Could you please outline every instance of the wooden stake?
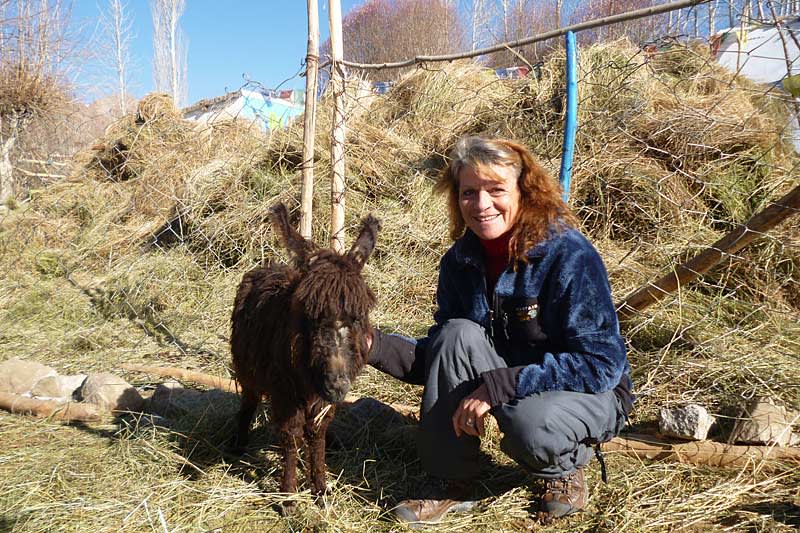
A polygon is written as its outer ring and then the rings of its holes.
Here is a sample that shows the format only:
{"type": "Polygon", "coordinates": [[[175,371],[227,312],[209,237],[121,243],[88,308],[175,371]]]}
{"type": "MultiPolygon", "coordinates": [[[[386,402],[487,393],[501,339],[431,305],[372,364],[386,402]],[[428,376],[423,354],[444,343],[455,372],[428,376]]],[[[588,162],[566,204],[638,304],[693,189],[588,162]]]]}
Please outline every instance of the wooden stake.
{"type": "Polygon", "coordinates": [[[344,153],[345,131],[345,88],[344,83],[346,75],[343,59],[342,25],[340,0],[329,0],[329,18],[332,61],[331,67],[333,98],[333,117],[331,151],[332,169],[331,192],[331,245],[334,251],[344,254],[345,248],[344,222],[345,216],[344,181],[345,166],[344,153]]]}
{"type": "Polygon", "coordinates": [[[629,434],[624,437],[617,437],[602,445],[603,452],[619,453],[640,459],[661,460],[691,464],[724,467],[740,467],[764,461],[785,461],[800,462],[800,448],[795,447],[759,446],[736,446],[710,441],[701,441],[682,443],[671,443],[663,441],[651,435],[637,434],[629,434]]]}
{"type": "Polygon", "coordinates": [[[130,364],[123,364],[122,367],[125,370],[155,375],[163,377],[169,377],[177,380],[197,383],[211,387],[220,389],[227,392],[238,393],[239,389],[238,384],[233,380],[204,373],[175,367],[161,367],[130,364]]]}
{"type": "Polygon", "coordinates": [[[304,141],[302,173],[300,234],[307,239],[312,238],[312,218],[313,202],[314,154],[316,119],[316,99],[319,62],[319,37],[318,0],[307,0],[308,12],[308,38],[306,62],[306,84],[304,122],[304,141]]]}
{"type": "Polygon", "coordinates": [[[106,413],[100,411],[95,405],[75,402],[68,402],[64,403],[53,400],[44,400],[27,397],[11,393],[0,392],[0,408],[14,414],[29,415],[39,418],[49,418],[60,421],[81,421],[85,422],[101,420],[106,413]]]}
{"type": "Polygon", "coordinates": [[[782,198],[752,217],[749,221],[733,230],[697,256],[677,267],[674,271],[628,295],[617,307],[620,321],[630,318],[640,311],[675,291],[679,287],[695,279],[713,267],[726,255],[735,253],[787,218],[798,213],[800,209],[800,184],[782,198]]]}

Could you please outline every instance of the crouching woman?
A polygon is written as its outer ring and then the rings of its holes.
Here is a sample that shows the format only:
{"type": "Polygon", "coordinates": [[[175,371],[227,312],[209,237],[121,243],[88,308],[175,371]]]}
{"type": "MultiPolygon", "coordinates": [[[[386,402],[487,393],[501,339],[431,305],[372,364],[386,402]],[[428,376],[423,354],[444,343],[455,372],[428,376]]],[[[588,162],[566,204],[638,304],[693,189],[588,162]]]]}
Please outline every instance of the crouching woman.
{"type": "Polygon", "coordinates": [[[422,466],[430,475],[430,483],[395,508],[396,517],[405,522],[436,522],[446,513],[470,509],[470,489],[480,474],[478,456],[487,414],[493,415],[502,434],[501,449],[533,476],[544,481],[539,503],[541,512],[555,518],[579,511],[587,504],[587,489],[583,470],[594,454],[593,445],[613,438],[624,424],[633,402],[626,351],[619,329],[605,267],[591,243],[576,229],[577,221],[560,196],[560,189],[523,145],[507,140],[470,137],[459,140],[436,186],[448,199],[453,245],[441,259],[437,292],[437,311],[427,337],[418,341],[374,331],[370,354],[371,365],[406,382],[424,385],[417,449],[422,466]]]}

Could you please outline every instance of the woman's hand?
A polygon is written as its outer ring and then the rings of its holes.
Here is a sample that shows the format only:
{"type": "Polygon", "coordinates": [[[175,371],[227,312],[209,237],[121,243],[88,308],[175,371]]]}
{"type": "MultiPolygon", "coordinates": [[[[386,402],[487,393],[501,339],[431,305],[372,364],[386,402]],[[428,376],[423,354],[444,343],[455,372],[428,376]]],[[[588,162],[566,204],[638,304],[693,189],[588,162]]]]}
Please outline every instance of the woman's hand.
{"type": "Polygon", "coordinates": [[[484,420],[485,416],[491,408],[489,394],[485,383],[482,383],[476,390],[462,400],[459,405],[452,418],[453,427],[457,437],[459,437],[464,434],[480,437],[484,437],[484,420]]]}

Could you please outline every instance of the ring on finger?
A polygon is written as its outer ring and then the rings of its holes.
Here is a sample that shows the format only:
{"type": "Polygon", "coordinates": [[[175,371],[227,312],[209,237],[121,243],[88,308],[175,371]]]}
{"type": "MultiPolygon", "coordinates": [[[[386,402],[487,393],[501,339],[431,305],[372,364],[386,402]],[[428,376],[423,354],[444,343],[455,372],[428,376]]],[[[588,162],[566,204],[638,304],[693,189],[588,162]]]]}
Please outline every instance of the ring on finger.
{"type": "Polygon", "coordinates": [[[474,427],[475,425],[475,423],[473,419],[467,419],[466,422],[466,426],[470,427],[474,427]]]}

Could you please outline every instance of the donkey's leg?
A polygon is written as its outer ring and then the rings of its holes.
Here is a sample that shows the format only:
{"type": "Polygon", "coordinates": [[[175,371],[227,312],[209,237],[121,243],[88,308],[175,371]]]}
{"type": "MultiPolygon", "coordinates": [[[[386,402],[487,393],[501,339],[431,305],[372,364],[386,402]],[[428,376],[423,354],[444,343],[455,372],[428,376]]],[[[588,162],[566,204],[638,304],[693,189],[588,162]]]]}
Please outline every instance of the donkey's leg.
{"type": "Polygon", "coordinates": [[[283,453],[283,470],[281,482],[281,492],[288,493],[293,493],[297,491],[297,476],[298,454],[303,435],[304,417],[303,411],[299,408],[295,408],[293,412],[287,413],[288,416],[276,418],[276,421],[279,425],[280,429],[283,453]]]}
{"type": "Polygon", "coordinates": [[[307,411],[305,429],[306,453],[308,464],[308,478],[311,483],[314,494],[321,495],[327,491],[325,448],[325,439],[328,426],[332,420],[335,409],[335,405],[318,402],[307,411]]]}
{"type": "Polygon", "coordinates": [[[248,389],[243,388],[240,407],[237,417],[237,425],[236,432],[231,440],[230,452],[240,455],[245,453],[249,439],[250,426],[257,407],[260,400],[260,394],[248,389]]]}

